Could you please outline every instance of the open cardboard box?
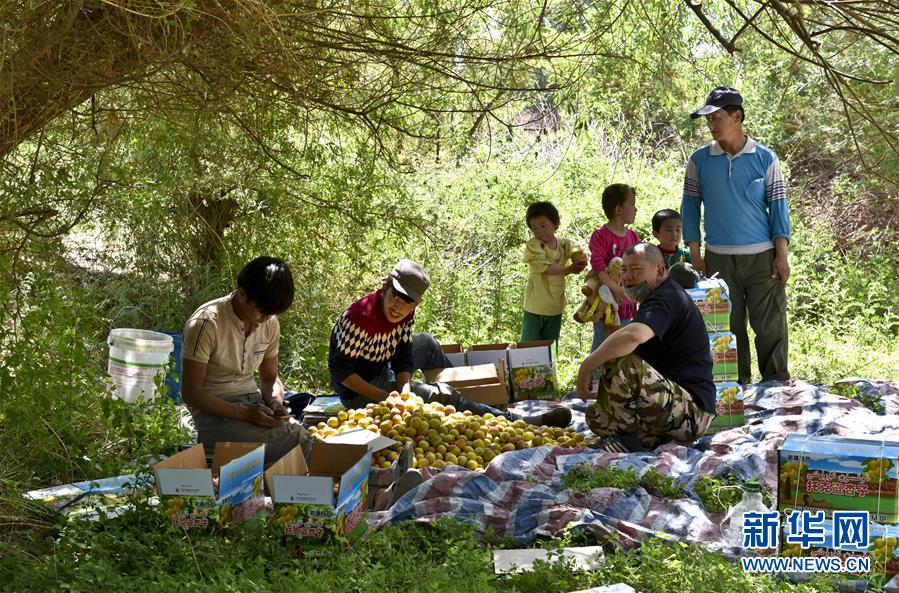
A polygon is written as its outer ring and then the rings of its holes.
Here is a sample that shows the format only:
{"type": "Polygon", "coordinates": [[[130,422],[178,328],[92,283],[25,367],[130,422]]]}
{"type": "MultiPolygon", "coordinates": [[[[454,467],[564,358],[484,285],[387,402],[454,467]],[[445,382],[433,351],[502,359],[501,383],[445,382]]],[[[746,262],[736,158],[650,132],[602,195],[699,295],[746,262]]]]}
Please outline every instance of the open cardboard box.
{"type": "Polygon", "coordinates": [[[284,537],[289,553],[293,556],[318,557],[348,551],[366,534],[367,493],[372,453],[395,442],[363,429],[373,437],[362,442],[367,435],[358,435],[359,444],[314,441],[307,461],[300,447],[296,447],[265,471],[266,485],[274,505],[273,523],[284,537]]]}
{"type": "Polygon", "coordinates": [[[485,364],[491,364],[495,366],[498,372],[503,378],[503,382],[506,383],[505,372],[509,367],[509,353],[510,343],[495,343],[493,344],[486,344],[472,345],[466,352],[466,361],[468,366],[475,366],[485,364]]]}
{"type": "MultiPolygon", "coordinates": [[[[365,444],[372,454],[396,444],[394,440],[375,432],[365,429],[355,429],[323,439],[326,443],[347,444],[365,444]]],[[[410,458],[411,447],[404,450],[392,464],[390,468],[380,468],[372,466],[369,476],[369,486],[389,486],[406,470],[411,467],[410,458]]]]}
{"type": "Polygon", "coordinates": [[[164,460],[154,465],[157,490],[163,512],[176,525],[183,527],[198,527],[223,526],[247,518],[247,510],[261,507],[263,503],[262,485],[265,445],[260,443],[220,442],[216,444],[212,467],[208,467],[204,446],[199,444],[164,460]],[[215,487],[214,478],[218,479],[218,488],[215,487]]]}
{"type": "Polygon", "coordinates": [[[469,400],[497,407],[508,405],[508,387],[505,382],[504,363],[500,360],[497,367],[492,364],[485,364],[427,371],[425,375],[427,381],[445,383],[460,391],[469,400]]]}
{"type": "MultiPolygon", "coordinates": [[[[372,454],[396,444],[394,440],[369,430],[363,429],[357,429],[329,437],[323,440],[328,443],[365,444],[372,454]]],[[[411,467],[411,444],[407,443],[403,450],[389,467],[383,468],[372,466],[369,476],[369,485],[387,487],[394,483],[399,476],[411,467]]]]}
{"type": "Polygon", "coordinates": [[[542,399],[554,399],[556,395],[557,377],[557,346],[555,340],[539,340],[516,343],[508,350],[510,382],[513,400],[542,399]]]}
{"type": "Polygon", "coordinates": [[[441,348],[444,354],[453,366],[464,366],[466,363],[465,353],[463,347],[459,344],[442,344],[441,348]]]}

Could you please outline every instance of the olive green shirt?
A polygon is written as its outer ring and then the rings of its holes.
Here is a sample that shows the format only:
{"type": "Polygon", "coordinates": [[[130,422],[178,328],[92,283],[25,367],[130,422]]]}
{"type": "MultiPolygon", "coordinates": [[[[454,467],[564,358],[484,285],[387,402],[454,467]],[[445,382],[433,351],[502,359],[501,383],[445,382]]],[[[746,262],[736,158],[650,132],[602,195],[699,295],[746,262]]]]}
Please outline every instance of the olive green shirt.
{"type": "Polygon", "coordinates": [[[183,333],[182,358],[206,364],[207,370],[202,387],[208,394],[224,398],[256,392],[258,388],[254,375],[264,359],[277,356],[279,351],[280,329],[279,321],[273,316],[253,329],[249,336],[245,336],[244,324],[235,313],[231,303],[232,294],[203,304],[190,316],[183,333]]]}
{"type": "Polygon", "coordinates": [[[546,274],[545,270],[552,264],[567,265],[573,246],[569,239],[557,238],[556,249],[551,249],[534,236],[527,242],[522,262],[529,265],[529,275],[524,297],[524,310],[533,314],[550,316],[562,314],[566,305],[565,286],[565,274],[546,274]]]}

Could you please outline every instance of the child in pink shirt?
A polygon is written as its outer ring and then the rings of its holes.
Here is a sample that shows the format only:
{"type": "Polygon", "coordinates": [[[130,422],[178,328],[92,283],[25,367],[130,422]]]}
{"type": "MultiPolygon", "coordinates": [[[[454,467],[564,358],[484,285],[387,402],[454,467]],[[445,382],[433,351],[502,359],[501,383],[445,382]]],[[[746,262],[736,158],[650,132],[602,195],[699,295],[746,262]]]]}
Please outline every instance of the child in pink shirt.
{"type": "MultiPolygon", "coordinates": [[[[593,274],[597,275],[604,285],[608,286],[619,305],[619,316],[623,325],[633,318],[636,312],[636,304],[625,296],[623,288],[609,277],[605,270],[612,258],[622,256],[627,248],[640,242],[638,235],[626,226],[634,223],[637,210],[635,204],[636,189],[626,184],[615,183],[604,189],[602,196],[602,208],[609,222],[594,231],[589,241],[590,260],[593,274]]],[[[591,351],[595,350],[606,337],[605,321],[594,322],[594,332],[591,351]]]]}

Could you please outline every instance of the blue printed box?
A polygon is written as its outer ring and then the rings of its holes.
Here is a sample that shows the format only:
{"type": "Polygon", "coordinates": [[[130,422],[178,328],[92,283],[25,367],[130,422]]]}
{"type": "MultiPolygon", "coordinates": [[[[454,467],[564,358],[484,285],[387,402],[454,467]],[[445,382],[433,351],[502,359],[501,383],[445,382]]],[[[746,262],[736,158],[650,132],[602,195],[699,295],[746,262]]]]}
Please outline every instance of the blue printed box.
{"type": "Polygon", "coordinates": [[[716,416],[711,423],[707,433],[713,433],[741,426],[744,422],[744,406],[742,385],[735,382],[715,382],[716,392],[716,416]]]}
{"type": "Polygon", "coordinates": [[[708,332],[728,331],[730,327],[729,319],[731,310],[731,303],[726,283],[720,278],[700,280],[694,287],[686,291],[699,309],[708,332]]]}
{"type": "Polygon", "coordinates": [[[365,445],[322,442],[316,440],[312,445],[308,462],[299,445],[266,470],[266,484],[274,505],[274,513],[271,523],[278,534],[282,537],[290,555],[294,557],[323,557],[350,550],[367,532],[367,499],[372,452],[378,448],[365,445]]]}
{"type": "MultiPolygon", "coordinates": [[[[809,547],[803,550],[801,541],[788,541],[792,534],[803,534],[809,531],[801,529],[794,531],[791,521],[784,519],[783,524],[782,535],[780,543],[780,556],[793,557],[839,557],[844,560],[850,557],[870,557],[870,575],[883,575],[885,581],[899,572],[899,525],[885,525],[873,522],[868,522],[868,537],[866,541],[857,545],[842,545],[838,547],[834,542],[834,519],[825,519],[821,525],[824,535],[816,541],[809,537],[809,547]]],[[[850,536],[855,532],[850,531],[850,536]]]]}
{"type": "Polygon", "coordinates": [[[718,382],[738,381],[737,345],[734,333],[729,332],[708,333],[713,366],[713,381],[718,382]]]}
{"type": "Polygon", "coordinates": [[[780,510],[824,510],[828,517],[833,510],[868,511],[873,522],[892,524],[899,522],[899,482],[896,477],[899,464],[899,443],[870,439],[798,435],[788,435],[782,444],[779,453],[779,468],[778,505],[780,510]]]}
{"type": "Polygon", "coordinates": [[[212,467],[208,468],[203,444],[199,444],[159,463],[154,466],[157,490],[163,512],[175,525],[187,528],[221,527],[248,519],[264,506],[262,489],[265,445],[258,443],[242,443],[220,442],[216,444],[212,467]]]}

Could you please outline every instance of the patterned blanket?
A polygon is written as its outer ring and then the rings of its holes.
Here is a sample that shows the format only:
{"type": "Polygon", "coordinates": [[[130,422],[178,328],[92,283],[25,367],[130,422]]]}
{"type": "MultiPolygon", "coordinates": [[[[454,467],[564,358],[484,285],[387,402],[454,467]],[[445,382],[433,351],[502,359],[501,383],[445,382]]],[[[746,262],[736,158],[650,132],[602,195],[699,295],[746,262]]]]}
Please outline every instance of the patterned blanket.
{"type": "MultiPolygon", "coordinates": [[[[625,454],[604,453],[591,450],[542,447],[505,453],[494,459],[483,474],[454,466],[430,478],[420,486],[406,493],[390,510],[374,514],[374,525],[381,526],[407,520],[430,522],[448,515],[471,523],[481,532],[490,529],[498,536],[525,543],[539,536],[558,536],[566,527],[588,529],[601,541],[611,537],[625,547],[634,547],[649,534],[715,547],[724,547],[724,537],[719,526],[724,516],[706,512],[692,488],[701,475],[720,476],[732,472],[745,480],[757,478],[772,492],[777,488],[777,448],[788,433],[867,436],[899,439],[899,382],[880,382],[852,379],[840,382],[839,391],[853,391],[854,400],[801,381],[760,384],[749,387],[744,396],[746,425],[700,439],[690,447],[668,444],[649,452],[625,454]],[[642,487],[631,490],[599,488],[585,494],[563,490],[562,475],[577,463],[601,468],[613,464],[634,468],[639,475],[651,468],[681,484],[689,494],[686,499],[672,500],[650,496],[642,487]]],[[[573,411],[573,429],[589,433],[583,418],[587,402],[570,396],[562,402],[573,411]]],[[[524,402],[518,407],[532,413],[546,406],[546,402],[524,402]]]]}

